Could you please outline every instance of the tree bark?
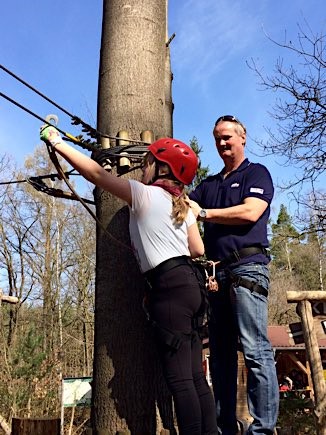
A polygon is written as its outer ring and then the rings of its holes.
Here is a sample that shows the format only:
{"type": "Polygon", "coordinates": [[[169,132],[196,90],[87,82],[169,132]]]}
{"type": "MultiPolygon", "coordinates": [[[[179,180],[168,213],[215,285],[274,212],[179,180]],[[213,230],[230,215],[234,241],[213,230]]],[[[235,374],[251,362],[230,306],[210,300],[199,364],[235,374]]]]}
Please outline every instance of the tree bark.
{"type": "MultiPolygon", "coordinates": [[[[169,396],[161,374],[150,328],[146,325],[142,305],[144,282],[130,247],[128,224],[128,208],[118,199],[96,188],[95,195],[97,215],[110,235],[97,228],[95,316],[95,342],[92,423],[94,433],[114,434],[120,430],[130,430],[131,434],[153,435],[159,430],[156,419],[156,405],[166,408],[164,427],[173,430],[172,414],[168,404],[169,396]]],[[[115,137],[122,130],[127,131],[130,139],[139,139],[141,131],[152,130],[155,137],[172,135],[172,105],[170,105],[170,122],[167,122],[166,94],[167,70],[166,62],[168,50],[166,46],[166,3],[161,0],[112,0],[104,1],[98,97],[98,130],[115,137]]],[[[105,147],[117,145],[106,140],[101,144],[105,147]]]]}

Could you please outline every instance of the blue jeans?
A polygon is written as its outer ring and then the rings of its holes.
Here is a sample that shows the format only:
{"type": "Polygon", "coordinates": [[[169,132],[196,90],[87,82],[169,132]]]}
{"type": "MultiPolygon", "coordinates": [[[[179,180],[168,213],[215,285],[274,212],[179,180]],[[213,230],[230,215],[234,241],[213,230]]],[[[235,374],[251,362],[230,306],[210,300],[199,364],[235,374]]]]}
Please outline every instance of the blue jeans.
{"type": "MultiPolygon", "coordinates": [[[[235,435],[237,431],[236,411],[237,381],[237,351],[240,345],[245,361],[248,372],[247,387],[249,412],[254,419],[248,430],[248,434],[254,435],[261,434],[271,435],[276,425],[278,413],[279,395],[275,364],[272,348],[267,336],[267,327],[268,305],[266,296],[253,292],[243,286],[235,286],[231,281],[226,270],[217,271],[216,277],[219,284],[218,292],[210,294],[211,314],[209,324],[210,367],[217,410],[218,423],[224,435],[235,435]]],[[[257,283],[268,290],[269,286],[269,273],[266,265],[253,263],[247,263],[232,269],[232,273],[257,283]]]]}

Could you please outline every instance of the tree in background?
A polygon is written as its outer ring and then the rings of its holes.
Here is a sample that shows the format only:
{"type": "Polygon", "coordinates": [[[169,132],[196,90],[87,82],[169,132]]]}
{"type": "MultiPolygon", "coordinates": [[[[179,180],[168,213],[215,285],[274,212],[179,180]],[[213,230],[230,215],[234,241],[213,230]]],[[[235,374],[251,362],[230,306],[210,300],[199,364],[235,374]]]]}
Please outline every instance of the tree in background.
{"type": "Polygon", "coordinates": [[[319,210],[324,208],[323,206],[319,207],[319,204],[322,203],[322,194],[318,191],[314,190],[309,196],[309,200],[305,202],[312,205],[308,210],[307,216],[305,220],[311,221],[309,226],[307,235],[308,241],[315,245],[316,248],[314,252],[315,256],[317,253],[318,257],[319,290],[324,290],[325,260],[326,238],[325,222],[326,216],[319,214],[319,210]]]}
{"type": "MultiPolygon", "coordinates": [[[[36,191],[27,183],[14,183],[5,184],[0,187],[0,235],[1,239],[0,258],[1,287],[4,293],[17,297],[19,301],[16,305],[3,304],[0,310],[0,365],[1,369],[0,384],[0,414],[5,420],[0,419],[0,426],[5,421],[10,422],[12,414],[18,417],[57,416],[60,411],[60,377],[79,376],[91,376],[93,352],[93,322],[94,304],[93,300],[95,244],[94,221],[80,206],[70,201],[57,199],[36,191]]],[[[1,173],[1,181],[14,180],[23,180],[36,171],[41,174],[54,172],[43,149],[37,148],[34,155],[27,159],[25,168],[19,171],[15,170],[9,160],[4,158],[5,164],[1,173]]],[[[57,179],[49,181],[53,187],[63,188],[62,182],[57,179]]]]}
{"type": "Polygon", "coordinates": [[[302,238],[300,234],[293,225],[292,220],[287,211],[287,209],[282,203],[279,212],[276,223],[271,225],[272,230],[271,249],[271,254],[273,258],[273,263],[277,269],[287,269],[291,275],[292,272],[292,265],[290,255],[291,250],[293,245],[298,244],[302,238]]]}
{"type": "MultiPolygon", "coordinates": [[[[201,163],[200,156],[202,152],[202,147],[198,144],[198,140],[194,135],[193,138],[189,141],[189,145],[197,155],[199,159],[199,163],[197,173],[191,184],[187,187],[187,191],[190,192],[195,189],[196,186],[209,175],[209,167],[203,167],[201,163]]],[[[202,238],[203,236],[203,223],[198,221],[198,225],[202,238]]]]}
{"type": "MultiPolygon", "coordinates": [[[[321,32],[311,30],[307,24],[305,29],[298,26],[297,42],[286,38],[284,42],[280,42],[270,39],[276,45],[287,52],[287,61],[280,57],[276,64],[274,74],[266,75],[253,59],[249,65],[258,76],[263,89],[282,93],[282,98],[278,99],[274,106],[271,116],[277,121],[276,132],[267,129],[270,139],[260,144],[266,155],[277,154],[287,159],[285,165],[292,165],[298,169],[295,179],[290,181],[286,187],[296,190],[309,182],[312,192],[315,192],[317,183],[326,172],[326,78],[325,69],[326,65],[325,52],[326,35],[321,32]],[[300,64],[300,69],[290,63],[291,55],[294,62],[300,64]]],[[[305,205],[314,207],[317,227],[325,230],[326,200],[325,191],[319,193],[319,200],[312,204],[305,205]]],[[[300,195],[296,194],[296,199],[300,203],[300,195]]]]}
{"type": "Polygon", "coordinates": [[[272,234],[270,242],[272,260],[270,264],[271,276],[271,291],[269,296],[270,300],[269,307],[269,324],[287,324],[297,318],[294,306],[287,304],[285,289],[297,289],[295,276],[293,272],[293,263],[292,254],[294,249],[300,242],[300,234],[295,228],[292,222],[292,218],[288,213],[287,208],[281,204],[276,223],[271,223],[272,234]]]}
{"type": "Polygon", "coordinates": [[[193,138],[189,141],[189,145],[197,155],[199,158],[199,164],[196,176],[191,184],[188,189],[190,191],[194,190],[195,187],[203,180],[209,175],[209,167],[207,166],[202,166],[200,158],[201,152],[202,154],[203,149],[198,143],[197,137],[193,136],[193,138]]]}
{"type": "MultiPolygon", "coordinates": [[[[294,290],[312,291],[321,290],[323,287],[325,264],[325,238],[320,236],[314,227],[308,234],[299,232],[294,226],[292,222],[292,218],[289,214],[286,207],[282,204],[278,215],[277,222],[271,225],[272,230],[271,245],[271,253],[272,257],[271,268],[271,288],[269,312],[270,324],[285,324],[298,320],[293,304],[287,304],[286,295],[285,290],[294,290]]],[[[311,216],[306,219],[311,222],[311,226],[313,226],[313,219],[311,216]]]]}

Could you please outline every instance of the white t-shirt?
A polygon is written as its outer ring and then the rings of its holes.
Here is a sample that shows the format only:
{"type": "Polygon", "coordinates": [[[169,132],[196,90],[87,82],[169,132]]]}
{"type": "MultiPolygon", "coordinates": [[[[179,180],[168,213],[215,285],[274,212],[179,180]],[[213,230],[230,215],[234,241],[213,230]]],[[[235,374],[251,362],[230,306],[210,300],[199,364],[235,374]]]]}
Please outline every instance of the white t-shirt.
{"type": "Polygon", "coordinates": [[[132,246],[142,272],[144,273],[154,268],[165,260],[179,256],[190,256],[188,244],[188,239],[187,228],[196,222],[196,218],[190,208],[185,221],[182,225],[174,225],[172,219],[172,198],[170,194],[160,187],[156,186],[147,186],[135,180],[129,180],[132,196],[132,206],[130,209],[130,215],[129,228],[132,246]]]}

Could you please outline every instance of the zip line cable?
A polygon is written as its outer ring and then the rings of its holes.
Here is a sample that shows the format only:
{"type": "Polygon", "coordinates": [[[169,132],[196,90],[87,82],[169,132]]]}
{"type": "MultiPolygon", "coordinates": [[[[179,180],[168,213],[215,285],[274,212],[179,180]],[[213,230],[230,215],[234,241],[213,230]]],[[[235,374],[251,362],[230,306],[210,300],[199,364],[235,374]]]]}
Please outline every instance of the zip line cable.
{"type": "MultiPolygon", "coordinates": [[[[63,171],[53,148],[47,145],[49,156],[58,172],[56,177],[64,181],[72,193],[68,192],[64,192],[59,189],[54,189],[49,187],[42,181],[40,177],[31,177],[27,179],[10,183],[6,182],[0,184],[7,184],[23,182],[27,182],[32,185],[35,189],[44,192],[53,196],[61,197],[71,199],[77,199],[94,219],[105,234],[106,234],[119,245],[132,251],[132,248],[119,240],[109,233],[93,211],[88,207],[87,202],[93,204],[95,203],[79,196],[71,184],[68,179],[69,175],[63,171]]],[[[92,127],[78,117],[72,114],[9,70],[0,64],[0,68],[34,92],[56,107],[61,111],[69,116],[72,120],[73,125],[82,124],[82,131],[94,138],[98,139],[102,137],[118,141],[122,140],[139,145],[149,145],[150,143],[140,140],[126,139],[105,134],[92,127]]],[[[117,158],[122,148],[127,149],[131,147],[126,146],[114,146],[112,150],[106,149],[102,149],[101,145],[95,142],[91,143],[89,139],[85,141],[78,137],[72,135],[55,126],[58,131],[63,134],[64,138],[92,152],[101,151],[101,150],[109,152],[112,157],[117,158]],[[113,149],[116,148],[120,149],[118,151],[113,149]]],[[[29,109],[0,91],[0,96],[37,119],[43,123],[51,126],[51,123],[29,109]]],[[[128,170],[128,172],[139,169],[140,165],[128,170]]],[[[43,178],[51,178],[51,176],[43,176],[43,178]]],[[[142,157],[139,154],[137,160],[142,157]]]]}
{"type": "MultiPolygon", "coordinates": [[[[135,143],[142,144],[144,145],[126,145],[116,146],[111,148],[107,148],[103,149],[99,144],[82,141],[78,138],[69,133],[65,132],[56,125],[55,126],[48,121],[26,107],[11,98],[4,93],[0,92],[0,97],[2,97],[29,114],[39,120],[44,124],[51,126],[53,126],[63,135],[65,140],[72,142],[77,145],[92,152],[96,152],[101,151],[103,155],[103,159],[108,158],[116,158],[125,156],[125,157],[138,160],[141,160],[143,155],[147,150],[147,142],[133,140],[129,139],[125,139],[118,137],[106,136],[112,139],[118,140],[122,140],[135,143]],[[124,155],[118,154],[123,151],[124,155]]],[[[129,172],[136,169],[140,169],[138,165],[137,167],[130,169],[129,172]]]]}
{"type": "MultiPolygon", "coordinates": [[[[55,178],[59,178],[59,175],[57,174],[49,174],[47,175],[35,176],[20,180],[9,181],[5,182],[0,182],[0,185],[5,185],[16,184],[21,183],[28,182],[30,178],[37,179],[37,180],[50,179],[54,182],[55,178]]],[[[74,169],[73,169],[70,171],[65,172],[65,175],[69,177],[71,175],[81,175],[78,173],[73,174],[74,169]]]]}
{"type": "MultiPolygon", "coordinates": [[[[0,96],[29,114],[39,120],[44,124],[53,125],[37,114],[21,104],[1,92],[0,91],[0,96]]],[[[56,126],[55,127],[55,128],[72,142],[90,151],[94,151],[100,147],[99,145],[95,146],[86,142],[84,142],[75,137],[70,134],[65,132],[56,126]]]]}
{"type": "Polygon", "coordinates": [[[42,93],[35,88],[19,77],[2,65],[0,63],[0,68],[27,87],[49,102],[63,112],[72,118],[76,117],[70,113],[65,109],[42,93]]]}
{"type": "MultiPolygon", "coordinates": [[[[75,125],[82,124],[82,131],[89,134],[93,138],[98,139],[101,137],[117,140],[122,140],[119,137],[111,136],[97,130],[84,121],[79,117],[72,114],[64,108],[51,99],[41,92],[19,77],[7,68],[0,64],[0,68],[15,79],[53,105],[72,119],[72,124],[75,125]]],[[[1,93],[0,95],[24,110],[26,109],[18,103],[1,93]]],[[[132,143],[136,143],[149,145],[150,143],[138,140],[128,139],[128,142],[132,143]]],[[[35,114],[27,109],[26,111],[34,116],[35,114]]],[[[78,141],[74,143],[81,145],[81,142],[77,140],[78,141]]],[[[37,114],[36,116],[39,120],[40,119],[37,114]]],[[[97,144],[97,149],[99,146],[97,144]]],[[[85,147],[86,149],[90,148],[85,147]]],[[[84,144],[86,143],[82,142],[84,144]]],[[[92,151],[92,149],[89,150],[92,151]]]]}

